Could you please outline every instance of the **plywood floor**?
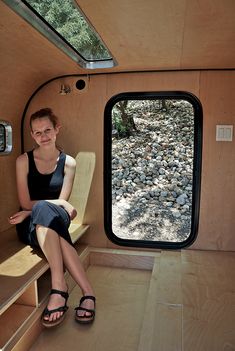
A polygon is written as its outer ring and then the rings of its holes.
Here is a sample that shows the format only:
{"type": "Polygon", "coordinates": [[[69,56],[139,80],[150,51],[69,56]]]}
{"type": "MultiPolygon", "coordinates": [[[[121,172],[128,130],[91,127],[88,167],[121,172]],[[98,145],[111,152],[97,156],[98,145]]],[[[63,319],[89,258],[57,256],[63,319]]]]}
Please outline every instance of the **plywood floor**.
{"type": "MultiPolygon", "coordinates": [[[[70,296],[69,303],[71,307],[63,324],[56,329],[43,331],[31,349],[31,351],[51,350],[118,351],[235,351],[235,253],[225,252],[212,252],[185,250],[180,252],[163,252],[157,254],[153,261],[152,269],[146,270],[125,268],[121,259],[122,268],[115,267],[94,265],[98,262],[102,264],[102,256],[106,265],[105,252],[100,252],[100,259],[88,268],[88,275],[94,286],[97,297],[97,316],[94,324],[90,326],[80,326],[73,319],[73,307],[77,305],[80,295],[79,288],[74,288],[70,296]]],[[[108,252],[110,263],[110,257],[114,256],[114,262],[118,255],[118,251],[108,252]]]]}
{"type": "Polygon", "coordinates": [[[97,302],[97,313],[95,323],[90,326],[82,326],[74,321],[74,307],[77,306],[80,296],[80,289],[75,288],[70,295],[69,302],[70,308],[65,322],[55,330],[45,330],[33,346],[31,351],[54,350],[58,351],[75,350],[94,350],[99,351],[103,350],[122,351],[137,350],[139,338],[145,306],[145,301],[148,293],[149,283],[151,276],[151,272],[134,270],[94,266],[90,266],[87,272],[96,292],[97,302]]]}

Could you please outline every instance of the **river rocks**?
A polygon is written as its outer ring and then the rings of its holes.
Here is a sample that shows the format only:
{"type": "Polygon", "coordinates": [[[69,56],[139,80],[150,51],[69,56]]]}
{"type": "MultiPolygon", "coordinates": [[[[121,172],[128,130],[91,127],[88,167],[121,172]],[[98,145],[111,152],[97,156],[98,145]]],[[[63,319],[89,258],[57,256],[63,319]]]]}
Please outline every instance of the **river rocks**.
{"type": "Polygon", "coordinates": [[[177,197],[176,201],[178,204],[182,206],[183,204],[184,206],[188,197],[187,194],[183,193],[185,194],[183,194],[178,197],[177,197]]]}
{"type": "Polygon", "coordinates": [[[141,114],[136,114],[135,123],[138,130],[135,135],[128,138],[120,139],[113,138],[112,153],[112,191],[113,205],[112,209],[113,219],[113,232],[120,237],[130,239],[173,241],[184,241],[190,233],[191,223],[192,193],[193,142],[193,109],[189,103],[176,101],[168,110],[148,114],[148,118],[143,118],[141,114]]]}

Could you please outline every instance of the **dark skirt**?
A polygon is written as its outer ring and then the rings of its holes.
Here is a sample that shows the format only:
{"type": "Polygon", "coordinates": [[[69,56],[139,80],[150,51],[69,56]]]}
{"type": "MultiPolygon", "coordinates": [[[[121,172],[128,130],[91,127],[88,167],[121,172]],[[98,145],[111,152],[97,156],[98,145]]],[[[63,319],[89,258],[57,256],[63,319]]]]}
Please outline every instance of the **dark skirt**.
{"type": "Polygon", "coordinates": [[[36,232],[36,225],[40,225],[51,229],[55,231],[58,235],[62,237],[69,243],[73,246],[71,239],[68,229],[70,224],[70,218],[68,213],[63,207],[56,205],[44,200],[40,200],[34,205],[30,216],[25,219],[22,223],[16,225],[16,229],[18,234],[19,239],[24,243],[33,247],[39,247],[36,232]]]}

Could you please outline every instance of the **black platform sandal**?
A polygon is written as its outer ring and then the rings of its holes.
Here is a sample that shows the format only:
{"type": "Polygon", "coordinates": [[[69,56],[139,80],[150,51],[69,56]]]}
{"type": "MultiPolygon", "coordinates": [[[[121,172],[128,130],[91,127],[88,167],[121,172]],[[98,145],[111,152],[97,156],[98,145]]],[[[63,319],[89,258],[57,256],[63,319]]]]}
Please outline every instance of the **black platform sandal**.
{"type": "Polygon", "coordinates": [[[75,318],[76,322],[80,323],[81,324],[88,324],[93,322],[95,317],[95,308],[93,309],[88,309],[80,306],[85,300],[89,299],[93,301],[95,306],[96,299],[94,296],[90,296],[86,295],[88,296],[84,296],[80,299],[80,303],[78,308],[77,306],[75,309],[76,311],[75,318]],[[83,315],[84,316],[79,316],[77,315],[77,311],[82,311],[89,312],[90,314],[89,316],[83,315]]]}
{"type": "Polygon", "coordinates": [[[52,289],[50,293],[50,295],[53,294],[58,294],[62,296],[65,300],[65,304],[64,305],[52,310],[50,310],[46,307],[43,312],[42,317],[42,324],[46,327],[48,328],[53,327],[58,325],[64,320],[66,311],[68,310],[67,301],[69,296],[68,292],[61,291],[56,289],[52,289]],[[45,318],[46,316],[50,317],[51,314],[56,312],[62,312],[64,313],[60,317],[53,321],[46,320],[45,318]]]}

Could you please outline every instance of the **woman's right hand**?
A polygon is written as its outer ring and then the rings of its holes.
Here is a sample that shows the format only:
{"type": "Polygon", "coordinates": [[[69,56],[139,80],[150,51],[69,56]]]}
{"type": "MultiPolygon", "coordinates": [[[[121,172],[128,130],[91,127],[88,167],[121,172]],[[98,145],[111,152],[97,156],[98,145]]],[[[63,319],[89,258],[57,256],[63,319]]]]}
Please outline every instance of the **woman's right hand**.
{"type": "Polygon", "coordinates": [[[23,211],[20,211],[14,214],[8,218],[9,222],[9,223],[13,225],[21,223],[26,218],[31,214],[31,211],[25,210],[21,210],[23,211]]]}
{"type": "Polygon", "coordinates": [[[68,202],[66,200],[63,206],[64,208],[68,213],[69,215],[71,220],[73,220],[77,215],[77,213],[76,209],[68,202]]]}
{"type": "Polygon", "coordinates": [[[77,213],[76,209],[67,201],[63,199],[56,199],[52,200],[45,200],[56,205],[63,207],[69,215],[71,220],[72,220],[76,217],[77,213]]]}

